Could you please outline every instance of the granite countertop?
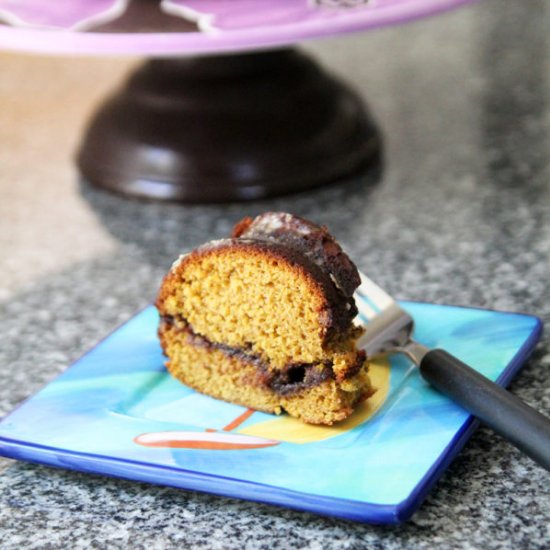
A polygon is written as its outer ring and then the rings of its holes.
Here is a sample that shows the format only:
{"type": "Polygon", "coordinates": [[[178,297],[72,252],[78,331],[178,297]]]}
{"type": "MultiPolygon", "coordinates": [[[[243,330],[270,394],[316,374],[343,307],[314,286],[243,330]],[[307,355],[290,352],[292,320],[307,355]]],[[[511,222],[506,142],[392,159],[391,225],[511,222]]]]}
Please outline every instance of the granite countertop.
{"type": "MultiPolygon", "coordinates": [[[[53,58],[0,53],[0,377],[0,417],[55,376],[99,339],[154,298],[162,275],[179,252],[206,240],[227,234],[235,220],[267,209],[288,210],[327,224],[360,266],[398,298],[529,312],[550,321],[550,12],[545,0],[488,0],[445,15],[398,28],[309,43],[303,47],[364,96],[384,135],[384,168],[378,181],[352,180],[304,194],[267,201],[221,206],[183,206],[126,200],[79,184],[72,158],[86,120],[94,107],[140,60],[53,58]]],[[[410,521],[395,528],[367,525],[264,505],[0,459],[0,548],[13,548],[364,548],[543,548],[550,540],[550,479],[548,473],[483,427],[472,437],[410,521]]],[[[511,385],[511,391],[545,413],[550,414],[550,339],[545,335],[532,357],[511,385]]]]}

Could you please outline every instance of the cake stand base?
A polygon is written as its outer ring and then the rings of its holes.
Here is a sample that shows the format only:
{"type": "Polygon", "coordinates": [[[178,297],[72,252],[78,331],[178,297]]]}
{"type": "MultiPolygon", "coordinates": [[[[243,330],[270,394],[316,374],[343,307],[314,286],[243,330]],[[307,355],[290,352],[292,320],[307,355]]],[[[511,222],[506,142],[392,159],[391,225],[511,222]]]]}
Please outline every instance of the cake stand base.
{"type": "Polygon", "coordinates": [[[153,199],[198,203],[250,200],[303,190],[331,182],[364,170],[379,157],[380,143],[377,131],[360,100],[349,89],[321,70],[315,62],[295,50],[286,49],[259,53],[186,59],[157,59],[148,61],[130,77],[123,89],[104,103],[91,121],[77,157],[78,166],[85,180],[94,185],[122,194],[153,199]]]}

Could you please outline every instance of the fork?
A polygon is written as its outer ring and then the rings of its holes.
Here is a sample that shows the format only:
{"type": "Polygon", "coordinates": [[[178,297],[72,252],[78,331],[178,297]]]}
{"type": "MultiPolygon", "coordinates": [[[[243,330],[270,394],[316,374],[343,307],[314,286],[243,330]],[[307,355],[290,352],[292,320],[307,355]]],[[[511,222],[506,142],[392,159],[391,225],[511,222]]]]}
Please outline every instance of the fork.
{"type": "Polygon", "coordinates": [[[393,298],[366,276],[360,272],[361,284],[356,291],[356,301],[360,316],[365,320],[365,333],[358,342],[358,346],[364,349],[368,358],[383,354],[404,354],[418,367],[423,378],[437,389],[476,417],[545,468],[550,471],[550,419],[546,417],[500,386],[483,376],[472,368],[442,349],[430,349],[413,339],[414,320],[393,298]]]}

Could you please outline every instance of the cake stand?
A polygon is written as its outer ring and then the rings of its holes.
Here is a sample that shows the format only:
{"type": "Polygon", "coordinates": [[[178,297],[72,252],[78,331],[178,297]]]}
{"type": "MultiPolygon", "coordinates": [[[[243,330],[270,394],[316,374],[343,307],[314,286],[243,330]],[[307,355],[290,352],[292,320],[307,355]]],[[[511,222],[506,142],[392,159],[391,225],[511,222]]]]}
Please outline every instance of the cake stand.
{"type": "Polygon", "coordinates": [[[450,9],[474,0],[161,0],[61,0],[51,3],[38,0],[0,0],[0,48],[49,54],[112,55],[139,54],[149,58],[93,115],[77,154],[77,164],[84,179],[93,185],[130,196],[186,202],[218,202],[256,199],[315,187],[363,171],[378,161],[381,147],[379,134],[365,106],[349,88],[321,69],[315,61],[290,46],[303,40],[397,24],[450,9]]]}

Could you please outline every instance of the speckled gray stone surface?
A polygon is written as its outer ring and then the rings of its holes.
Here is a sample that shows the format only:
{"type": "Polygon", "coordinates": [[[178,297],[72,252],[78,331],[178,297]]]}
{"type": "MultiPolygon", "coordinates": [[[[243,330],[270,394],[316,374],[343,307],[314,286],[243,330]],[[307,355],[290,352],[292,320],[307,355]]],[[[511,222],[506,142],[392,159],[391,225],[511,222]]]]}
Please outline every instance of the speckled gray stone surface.
{"type": "MultiPolygon", "coordinates": [[[[307,45],[329,69],[345,78],[364,96],[382,128],[385,144],[385,161],[380,179],[361,179],[301,195],[243,205],[185,207],[129,201],[87,188],[74,189],[78,198],[116,242],[114,249],[34,280],[0,303],[0,416],[51,379],[118,324],[153,299],[162,275],[179,252],[206,240],[226,235],[234,220],[268,209],[288,210],[327,224],[363,270],[399,298],[531,312],[550,324],[550,12],[545,0],[494,0],[409,26],[307,45]]],[[[251,503],[0,459],[0,548],[212,548],[228,549],[345,548],[542,548],[550,544],[550,476],[507,443],[483,428],[475,433],[409,523],[394,528],[366,525],[251,503]]],[[[533,356],[512,384],[510,390],[548,415],[550,411],[550,343],[546,335],[533,356]]]]}

